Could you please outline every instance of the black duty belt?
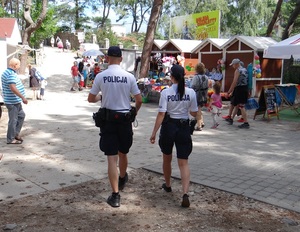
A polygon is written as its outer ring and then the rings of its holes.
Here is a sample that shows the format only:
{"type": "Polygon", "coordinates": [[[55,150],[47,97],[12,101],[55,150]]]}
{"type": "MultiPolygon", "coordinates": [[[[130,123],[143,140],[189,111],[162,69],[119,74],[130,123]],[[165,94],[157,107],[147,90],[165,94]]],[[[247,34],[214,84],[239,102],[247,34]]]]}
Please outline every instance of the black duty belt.
{"type": "Polygon", "coordinates": [[[189,119],[179,119],[169,118],[169,120],[167,121],[171,122],[184,125],[189,125],[189,119]]]}
{"type": "Polygon", "coordinates": [[[109,121],[129,121],[130,119],[130,112],[124,113],[118,111],[106,109],[106,119],[109,121]]]}

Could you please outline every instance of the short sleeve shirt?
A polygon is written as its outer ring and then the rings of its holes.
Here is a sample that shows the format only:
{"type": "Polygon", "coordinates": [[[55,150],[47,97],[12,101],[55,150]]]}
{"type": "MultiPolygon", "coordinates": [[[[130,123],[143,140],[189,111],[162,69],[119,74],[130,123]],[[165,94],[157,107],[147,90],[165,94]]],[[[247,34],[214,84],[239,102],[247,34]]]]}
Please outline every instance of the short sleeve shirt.
{"type": "Polygon", "coordinates": [[[74,77],[78,76],[78,71],[79,73],[78,67],[75,65],[71,67],[72,76],[74,77]]]}
{"type": "Polygon", "coordinates": [[[197,102],[196,98],[196,94],[194,90],[190,88],[185,87],[185,93],[182,99],[183,100],[180,100],[180,96],[177,92],[178,85],[177,84],[173,84],[170,88],[165,89],[161,92],[161,96],[159,102],[159,112],[168,112],[171,118],[178,119],[188,119],[189,117],[189,112],[197,112],[198,110],[197,102]]]}
{"type": "Polygon", "coordinates": [[[22,102],[22,99],[12,92],[10,88],[10,84],[14,84],[17,86],[16,87],[23,96],[25,96],[25,90],[24,86],[14,70],[9,68],[7,69],[6,69],[2,75],[1,79],[2,83],[2,87],[4,103],[7,104],[16,104],[22,102]]]}
{"type": "Polygon", "coordinates": [[[101,91],[102,97],[101,107],[119,111],[127,111],[131,108],[130,103],[131,98],[131,94],[134,95],[141,94],[137,84],[134,76],[128,72],[122,69],[120,65],[109,65],[107,69],[96,76],[92,87],[90,91],[91,94],[96,95],[101,91]]]}
{"type": "Polygon", "coordinates": [[[222,108],[222,100],[221,95],[218,95],[214,93],[214,95],[213,93],[211,97],[212,101],[212,105],[214,105],[218,108],[222,108]]]}

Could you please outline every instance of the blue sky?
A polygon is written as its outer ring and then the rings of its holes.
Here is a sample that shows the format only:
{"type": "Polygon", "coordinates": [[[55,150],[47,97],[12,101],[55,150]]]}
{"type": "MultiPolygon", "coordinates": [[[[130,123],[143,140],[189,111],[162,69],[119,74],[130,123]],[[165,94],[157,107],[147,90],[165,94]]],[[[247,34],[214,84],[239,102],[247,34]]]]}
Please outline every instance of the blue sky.
{"type": "MultiPolygon", "coordinates": [[[[132,18],[133,17],[129,17],[124,20],[121,20],[117,22],[116,21],[118,17],[116,15],[113,9],[110,10],[109,19],[110,19],[112,24],[124,24],[124,25],[126,29],[126,33],[130,33],[131,32],[132,18]]],[[[147,24],[148,23],[143,23],[143,26],[142,24],[140,32],[146,32],[147,24]]],[[[97,12],[96,14],[94,13],[93,12],[94,16],[103,16],[99,13],[101,12],[97,12]]],[[[89,10],[88,13],[86,14],[89,14],[89,10]]]]}
{"type": "MultiPolygon", "coordinates": [[[[132,18],[133,17],[128,17],[128,18],[124,20],[120,20],[119,22],[116,22],[117,17],[113,9],[111,9],[110,12],[109,17],[111,21],[112,24],[124,24],[124,25],[126,29],[126,33],[130,33],[131,32],[132,18]]],[[[98,10],[98,12],[91,12],[93,11],[89,8],[85,11],[86,15],[90,17],[91,16],[102,16],[100,13],[101,9],[98,10]]],[[[141,32],[146,32],[147,24],[148,23],[143,23],[143,24],[141,27],[140,33],[141,32]]],[[[75,7],[75,6],[74,2],[69,2],[70,7],[75,7]]],[[[66,1],[64,0],[59,1],[62,3],[66,1]]]]}

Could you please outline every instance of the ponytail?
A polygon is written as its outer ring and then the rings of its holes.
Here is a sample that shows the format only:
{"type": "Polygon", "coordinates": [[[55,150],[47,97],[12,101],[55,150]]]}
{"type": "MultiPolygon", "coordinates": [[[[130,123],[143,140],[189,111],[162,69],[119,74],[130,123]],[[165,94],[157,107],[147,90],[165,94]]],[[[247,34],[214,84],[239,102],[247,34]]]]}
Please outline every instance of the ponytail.
{"type": "Polygon", "coordinates": [[[171,69],[171,74],[175,79],[178,83],[178,88],[177,93],[179,93],[180,99],[181,101],[185,93],[185,87],[184,72],[184,68],[182,66],[178,65],[173,65],[171,69]]]}
{"type": "Polygon", "coordinates": [[[181,101],[185,93],[185,81],[183,75],[178,81],[178,92],[180,96],[180,99],[181,101]]]}

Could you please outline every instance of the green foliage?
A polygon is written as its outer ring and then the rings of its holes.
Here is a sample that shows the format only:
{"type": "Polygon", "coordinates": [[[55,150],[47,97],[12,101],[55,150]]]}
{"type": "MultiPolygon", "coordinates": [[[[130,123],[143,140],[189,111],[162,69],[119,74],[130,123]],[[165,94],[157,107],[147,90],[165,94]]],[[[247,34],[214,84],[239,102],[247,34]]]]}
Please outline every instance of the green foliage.
{"type": "Polygon", "coordinates": [[[4,9],[0,6],[0,16],[1,18],[5,17],[9,16],[8,15],[4,9]]]}
{"type": "Polygon", "coordinates": [[[148,17],[152,6],[153,1],[151,0],[138,0],[140,1],[132,0],[115,0],[115,11],[117,15],[119,18],[117,21],[131,18],[131,32],[139,32],[141,27],[142,23],[145,22],[148,17]]]}
{"type": "Polygon", "coordinates": [[[87,6],[86,4],[86,0],[81,1],[80,0],[76,0],[71,2],[74,3],[75,1],[75,6],[69,4],[71,3],[64,1],[63,3],[58,5],[54,5],[55,9],[55,12],[53,16],[63,27],[68,28],[66,27],[71,28],[71,30],[83,29],[87,29],[86,28],[89,22],[89,17],[86,16],[84,12],[87,6]]]}
{"type": "Polygon", "coordinates": [[[112,45],[117,45],[119,43],[119,39],[118,38],[115,34],[110,28],[111,27],[106,27],[108,28],[101,28],[97,29],[95,33],[97,38],[98,44],[99,42],[100,47],[105,47],[105,39],[107,38],[109,41],[111,46],[112,45]]]}
{"type": "MultiPolygon", "coordinates": [[[[56,33],[58,29],[56,20],[53,20],[53,16],[55,9],[56,8],[50,7],[47,12],[47,15],[40,28],[34,32],[31,36],[30,41],[30,46],[36,48],[38,48],[40,43],[44,40],[48,38],[49,38],[56,33]]],[[[36,21],[36,20],[40,13],[41,9],[41,3],[36,3],[32,9],[31,14],[33,20],[36,21]]]]}
{"type": "Polygon", "coordinates": [[[138,45],[139,49],[142,49],[143,47],[146,34],[144,33],[132,33],[124,37],[119,38],[119,41],[123,43],[123,47],[126,48],[133,48],[133,45],[138,45]]]}
{"type": "MultiPolygon", "coordinates": [[[[291,14],[295,7],[297,0],[290,0],[287,2],[283,2],[281,10],[281,15],[282,23],[281,25],[284,29],[286,26],[288,21],[291,14]]],[[[291,32],[291,36],[300,33],[300,17],[298,17],[295,22],[293,26],[293,30],[291,32]]]]}

